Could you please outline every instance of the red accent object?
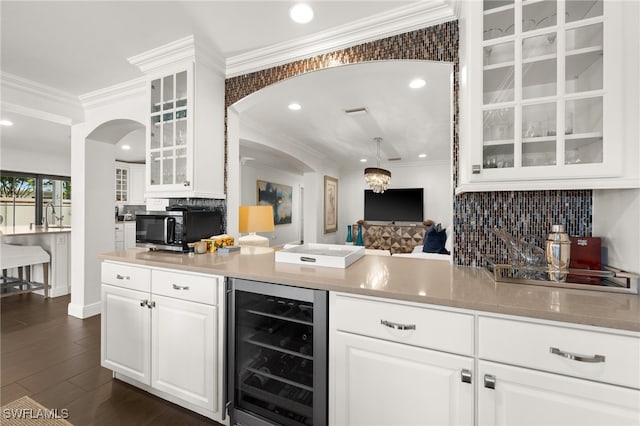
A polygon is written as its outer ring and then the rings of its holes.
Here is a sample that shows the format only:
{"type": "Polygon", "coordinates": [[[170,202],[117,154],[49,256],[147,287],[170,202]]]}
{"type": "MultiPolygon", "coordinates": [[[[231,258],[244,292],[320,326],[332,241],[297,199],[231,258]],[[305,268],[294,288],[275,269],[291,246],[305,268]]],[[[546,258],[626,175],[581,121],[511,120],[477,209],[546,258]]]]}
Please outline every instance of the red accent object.
{"type": "MultiPolygon", "coordinates": [[[[570,263],[570,268],[575,269],[602,270],[601,253],[601,238],[597,237],[575,237],[570,237],[571,242],[570,263]]],[[[569,274],[567,280],[568,282],[601,285],[601,278],[597,277],[589,277],[573,275],[569,274]]]]}

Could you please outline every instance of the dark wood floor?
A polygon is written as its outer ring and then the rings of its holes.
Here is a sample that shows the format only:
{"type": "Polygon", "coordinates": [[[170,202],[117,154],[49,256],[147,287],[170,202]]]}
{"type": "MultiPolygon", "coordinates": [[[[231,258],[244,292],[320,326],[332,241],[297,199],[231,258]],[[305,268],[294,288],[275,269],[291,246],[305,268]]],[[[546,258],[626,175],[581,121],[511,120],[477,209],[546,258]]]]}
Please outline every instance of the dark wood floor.
{"type": "Polygon", "coordinates": [[[158,398],[148,393],[112,378],[111,371],[100,367],[100,315],[82,320],[67,315],[68,296],[45,300],[36,294],[26,294],[0,299],[1,344],[0,348],[1,386],[0,397],[2,405],[26,395],[49,409],[68,409],[71,423],[77,426],[88,425],[218,425],[218,423],[158,398]]]}

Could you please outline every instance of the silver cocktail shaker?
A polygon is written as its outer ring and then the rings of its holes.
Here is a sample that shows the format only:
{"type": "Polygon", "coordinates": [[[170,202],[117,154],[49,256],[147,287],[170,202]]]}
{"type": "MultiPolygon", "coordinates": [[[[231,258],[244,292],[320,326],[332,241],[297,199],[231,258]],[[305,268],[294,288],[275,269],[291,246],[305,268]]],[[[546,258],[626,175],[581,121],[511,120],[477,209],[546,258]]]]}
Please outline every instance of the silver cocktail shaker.
{"type": "Polygon", "coordinates": [[[549,272],[548,272],[550,280],[558,282],[565,281],[568,273],[570,257],[571,242],[567,233],[566,233],[563,225],[552,225],[551,233],[548,236],[546,242],[546,259],[549,272]]]}

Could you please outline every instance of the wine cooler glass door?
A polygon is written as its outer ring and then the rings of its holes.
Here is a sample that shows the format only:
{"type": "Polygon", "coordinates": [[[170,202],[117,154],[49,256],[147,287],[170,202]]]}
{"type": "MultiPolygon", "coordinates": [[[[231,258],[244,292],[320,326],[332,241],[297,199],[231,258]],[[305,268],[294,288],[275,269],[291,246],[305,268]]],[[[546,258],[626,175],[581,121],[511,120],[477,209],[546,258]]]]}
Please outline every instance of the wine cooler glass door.
{"type": "Polygon", "coordinates": [[[232,420],[236,417],[241,424],[302,426],[307,425],[320,425],[326,422],[326,380],[327,374],[326,345],[326,292],[234,279],[234,319],[233,391],[234,405],[232,420]],[[245,419],[246,414],[251,420],[245,419]]]}

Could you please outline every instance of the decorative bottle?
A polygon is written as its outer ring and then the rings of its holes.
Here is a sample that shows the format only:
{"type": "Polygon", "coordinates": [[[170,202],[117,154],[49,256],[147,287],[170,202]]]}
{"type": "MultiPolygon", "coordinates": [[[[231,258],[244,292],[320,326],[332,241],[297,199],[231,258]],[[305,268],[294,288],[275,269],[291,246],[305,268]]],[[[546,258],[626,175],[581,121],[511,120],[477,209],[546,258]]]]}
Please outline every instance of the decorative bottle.
{"type": "Polygon", "coordinates": [[[561,282],[565,281],[568,273],[570,257],[571,242],[567,233],[566,233],[563,225],[552,225],[551,233],[548,236],[546,242],[546,257],[548,268],[549,279],[552,281],[561,282]]]}
{"type": "Polygon", "coordinates": [[[362,231],[362,225],[358,225],[358,229],[357,234],[356,241],[355,245],[362,246],[364,246],[362,231]]]}
{"type": "Polygon", "coordinates": [[[351,225],[347,225],[347,232],[345,244],[353,244],[352,231],[352,227],[351,225]]]}

